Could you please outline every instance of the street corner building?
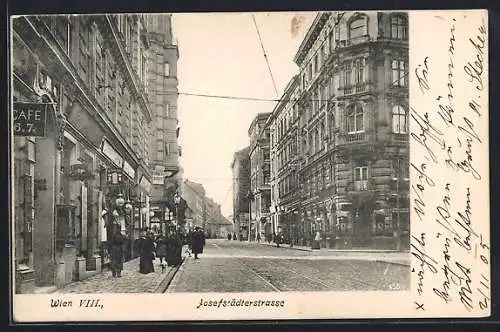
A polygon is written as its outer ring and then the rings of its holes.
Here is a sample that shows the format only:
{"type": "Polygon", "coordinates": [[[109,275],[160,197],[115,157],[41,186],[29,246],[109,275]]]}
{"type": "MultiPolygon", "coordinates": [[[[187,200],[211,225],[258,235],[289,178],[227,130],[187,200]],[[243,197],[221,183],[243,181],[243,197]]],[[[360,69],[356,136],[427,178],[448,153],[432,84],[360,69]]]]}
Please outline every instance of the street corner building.
{"type": "Polygon", "coordinates": [[[282,96],[258,133],[258,138],[250,137],[250,152],[251,164],[249,197],[252,202],[257,225],[264,226],[263,233],[281,234],[281,240],[291,245],[310,246],[316,249],[324,248],[353,249],[359,248],[409,250],[409,144],[408,121],[408,14],[404,12],[371,12],[321,12],[317,14],[294,58],[299,70],[290,80],[282,96]],[[267,197],[268,183],[270,187],[270,206],[255,199],[267,197]],[[269,158],[270,174],[266,179],[266,158],[269,158]]]}
{"type": "Polygon", "coordinates": [[[121,231],[126,237],[125,260],[136,256],[132,243],[138,237],[140,229],[148,226],[152,215],[151,204],[158,192],[158,176],[167,177],[179,172],[178,123],[176,109],[177,88],[176,69],[178,50],[172,39],[170,16],[165,14],[143,15],[124,14],[120,15],[69,15],[21,16],[12,18],[11,68],[14,136],[11,142],[12,197],[16,293],[32,293],[38,286],[60,287],[100,272],[108,262],[107,243],[114,231],[121,231]]]}

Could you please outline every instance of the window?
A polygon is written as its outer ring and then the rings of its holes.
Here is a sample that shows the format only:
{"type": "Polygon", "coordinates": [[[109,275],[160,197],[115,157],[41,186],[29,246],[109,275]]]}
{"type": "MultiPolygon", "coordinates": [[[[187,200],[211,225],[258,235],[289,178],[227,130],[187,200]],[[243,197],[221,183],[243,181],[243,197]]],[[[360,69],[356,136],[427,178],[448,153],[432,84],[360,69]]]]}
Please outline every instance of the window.
{"type": "Polygon", "coordinates": [[[360,167],[355,167],[354,170],[355,191],[360,191],[367,190],[368,174],[367,175],[368,170],[368,166],[364,166],[360,167]]]}
{"type": "Polygon", "coordinates": [[[168,77],[170,77],[170,64],[167,62],[165,62],[164,65],[164,75],[168,77]]]}
{"type": "Polygon", "coordinates": [[[409,164],[408,160],[401,157],[395,157],[397,158],[393,159],[392,165],[394,176],[395,178],[404,179],[408,179],[409,177],[409,173],[410,169],[409,168],[409,164]]]}
{"type": "Polygon", "coordinates": [[[157,115],[156,118],[156,128],[161,130],[162,128],[163,130],[163,117],[161,115],[157,115]]]}
{"type": "Polygon", "coordinates": [[[407,126],[408,126],[407,121],[407,115],[405,110],[402,106],[398,105],[394,105],[392,109],[392,115],[393,133],[400,134],[406,134],[408,129],[407,126]]]}
{"type": "Polygon", "coordinates": [[[333,30],[332,29],[329,33],[328,37],[329,45],[330,52],[332,52],[333,51],[335,47],[335,43],[333,30]]]}
{"type": "Polygon", "coordinates": [[[89,33],[90,31],[86,25],[81,20],[79,31],[79,53],[78,70],[81,77],[86,83],[88,79],[88,75],[90,64],[89,39],[89,33]]]}
{"type": "Polygon", "coordinates": [[[363,116],[363,107],[359,104],[353,104],[348,107],[347,114],[347,132],[350,133],[355,133],[362,132],[364,131],[363,116]]]}
{"type": "Polygon", "coordinates": [[[406,86],[406,65],[405,61],[399,60],[393,60],[391,70],[392,68],[392,85],[394,86],[398,86],[402,87],[406,86]]]}
{"type": "Polygon", "coordinates": [[[164,155],[162,150],[157,150],[156,153],[156,160],[162,160],[164,159],[164,155]]]}
{"type": "Polygon", "coordinates": [[[165,117],[170,118],[171,116],[170,107],[169,109],[169,104],[164,104],[165,110],[165,117]]]}
{"type": "Polygon", "coordinates": [[[347,88],[351,87],[352,83],[352,72],[351,63],[347,63],[345,64],[344,79],[344,87],[347,88]]]}
{"type": "Polygon", "coordinates": [[[362,16],[357,18],[351,22],[349,28],[349,32],[350,40],[352,41],[360,38],[366,35],[367,31],[366,18],[362,16]]]}
{"type": "Polygon", "coordinates": [[[406,40],[407,38],[407,25],[406,18],[401,15],[396,15],[398,16],[393,16],[391,19],[391,38],[393,39],[406,40]]]}
{"type": "Polygon", "coordinates": [[[358,59],[355,61],[354,70],[354,74],[355,83],[356,85],[360,85],[364,83],[364,73],[365,63],[365,59],[358,59]]]}

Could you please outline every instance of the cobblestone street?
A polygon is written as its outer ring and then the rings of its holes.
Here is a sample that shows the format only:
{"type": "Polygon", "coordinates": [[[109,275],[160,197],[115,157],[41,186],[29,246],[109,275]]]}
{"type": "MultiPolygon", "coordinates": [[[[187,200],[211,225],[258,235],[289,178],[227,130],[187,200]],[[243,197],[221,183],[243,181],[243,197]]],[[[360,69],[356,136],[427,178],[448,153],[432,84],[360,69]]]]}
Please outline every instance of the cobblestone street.
{"type": "Polygon", "coordinates": [[[106,271],[81,281],[71,283],[62,288],[58,289],[55,293],[150,293],[163,292],[164,288],[175,272],[175,267],[167,267],[166,271],[162,273],[159,258],[154,261],[154,273],[144,274],[139,273],[139,257],[124,263],[124,269],[120,278],[113,278],[110,271],[106,271]]]}
{"type": "Polygon", "coordinates": [[[208,240],[204,252],[198,261],[188,257],[172,281],[166,292],[256,292],[279,291],[369,291],[408,290],[410,286],[410,267],[405,263],[409,262],[409,254],[404,252],[348,252],[323,250],[314,252],[295,250],[285,247],[279,248],[255,243],[221,240],[208,240]]]}

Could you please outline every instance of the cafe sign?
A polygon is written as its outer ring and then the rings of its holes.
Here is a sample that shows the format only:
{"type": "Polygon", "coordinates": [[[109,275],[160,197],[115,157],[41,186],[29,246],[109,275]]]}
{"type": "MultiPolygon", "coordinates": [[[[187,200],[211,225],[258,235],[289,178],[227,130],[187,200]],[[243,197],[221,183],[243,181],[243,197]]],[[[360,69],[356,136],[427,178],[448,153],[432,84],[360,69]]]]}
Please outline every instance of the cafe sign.
{"type": "Polygon", "coordinates": [[[45,136],[46,118],[46,106],[49,104],[43,103],[29,103],[15,102],[14,105],[13,115],[14,119],[13,130],[15,136],[45,136]]]}

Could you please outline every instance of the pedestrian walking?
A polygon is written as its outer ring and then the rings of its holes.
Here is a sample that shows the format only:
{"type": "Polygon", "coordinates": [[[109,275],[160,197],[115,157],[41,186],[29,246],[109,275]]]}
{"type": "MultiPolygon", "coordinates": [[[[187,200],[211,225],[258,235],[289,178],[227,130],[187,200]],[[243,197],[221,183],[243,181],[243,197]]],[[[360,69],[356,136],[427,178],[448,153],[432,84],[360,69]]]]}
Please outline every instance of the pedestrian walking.
{"type": "Polygon", "coordinates": [[[111,268],[113,277],[121,277],[121,272],[123,269],[124,247],[125,239],[120,230],[117,228],[111,239],[110,243],[111,253],[111,268]]]}
{"type": "Polygon", "coordinates": [[[139,238],[136,243],[136,247],[139,253],[140,258],[139,271],[142,274],[146,274],[154,272],[154,268],[153,264],[155,247],[154,246],[154,242],[152,238],[148,234],[146,231],[142,231],[139,238]]]}
{"type": "Polygon", "coordinates": [[[320,248],[320,246],[321,236],[319,231],[316,231],[315,236],[313,242],[312,249],[315,250],[319,250],[320,248]]]}
{"type": "Polygon", "coordinates": [[[260,243],[261,237],[260,233],[257,233],[257,239],[258,243],[260,243]]]}
{"type": "Polygon", "coordinates": [[[179,236],[176,231],[175,226],[174,226],[169,229],[169,233],[166,240],[167,254],[166,260],[168,266],[176,266],[180,265],[182,260],[181,256],[182,252],[182,242],[179,236]]]}
{"type": "Polygon", "coordinates": [[[166,263],[167,249],[167,247],[166,238],[161,232],[156,241],[156,258],[157,256],[160,260],[160,264],[163,265],[163,264],[164,259],[166,263]]]}
{"type": "Polygon", "coordinates": [[[275,234],[275,242],[278,248],[279,248],[281,243],[282,237],[282,236],[279,232],[276,236],[275,234]]]}
{"type": "Polygon", "coordinates": [[[237,237],[235,233],[233,233],[233,240],[235,240],[236,242],[237,238],[237,237]]]}
{"type": "Polygon", "coordinates": [[[201,227],[196,227],[195,230],[192,235],[192,245],[191,243],[192,249],[193,254],[194,252],[195,259],[198,259],[198,254],[204,253],[203,252],[203,248],[205,244],[205,237],[203,231],[199,228],[201,227]]]}
{"type": "Polygon", "coordinates": [[[232,237],[231,233],[228,233],[227,238],[229,241],[230,241],[232,237]]]}

